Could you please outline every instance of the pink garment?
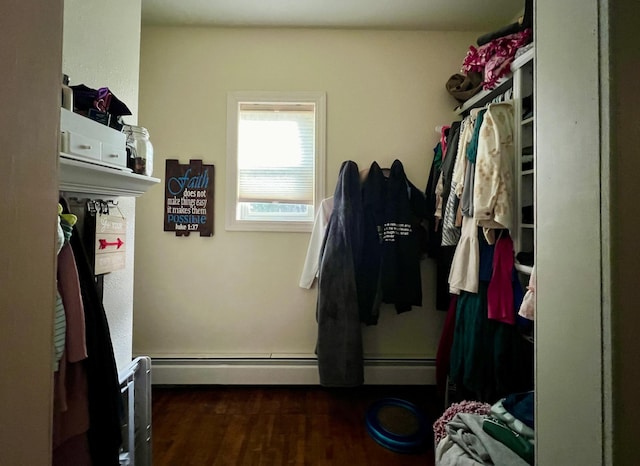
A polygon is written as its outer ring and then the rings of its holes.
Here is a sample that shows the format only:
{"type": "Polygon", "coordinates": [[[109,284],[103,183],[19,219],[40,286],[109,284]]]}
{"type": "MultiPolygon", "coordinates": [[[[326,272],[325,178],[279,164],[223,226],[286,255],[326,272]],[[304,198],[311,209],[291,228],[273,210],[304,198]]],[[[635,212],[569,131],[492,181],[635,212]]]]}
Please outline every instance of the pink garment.
{"type": "Polygon", "coordinates": [[[444,126],[442,126],[440,133],[440,140],[442,155],[442,160],[444,160],[446,152],[447,144],[447,132],[450,128],[449,124],[444,126]]]}
{"type": "Polygon", "coordinates": [[[496,242],[494,250],[493,263],[493,273],[488,287],[487,294],[488,318],[493,320],[497,320],[509,324],[515,324],[515,309],[512,280],[514,263],[513,241],[510,236],[506,235],[499,238],[496,242]]]}
{"type": "Polygon", "coordinates": [[[85,454],[86,433],[89,428],[88,391],[86,370],[83,361],[87,356],[84,311],[75,259],[70,244],[66,243],[58,255],[58,289],[64,305],[66,321],[66,335],[65,348],[58,371],[54,375],[54,404],[52,430],[52,440],[54,464],[72,464],[80,466],[89,463],[85,454]],[[72,462],[65,460],[72,457],[76,459],[72,462]]]}
{"type": "Polygon", "coordinates": [[[52,445],[54,449],[63,444],[71,438],[88,431],[90,422],[89,417],[88,388],[86,371],[82,362],[74,363],[69,363],[67,360],[64,365],[65,369],[64,375],[65,377],[64,384],[60,383],[60,378],[55,378],[56,388],[61,387],[65,389],[64,405],[59,404],[61,400],[57,396],[55,400],[52,427],[52,445]]]}
{"type": "Polygon", "coordinates": [[[535,320],[535,299],[536,277],[536,273],[535,266],[533,266],[526,292],[519,310],[519,315],[529,320],[535,320]]]}
{"type": "Polygon", "coordinates": [[[484,74],[483,88],[486,90],[493,89],[501,78],[509,74],[511,70],[510,66],[515,57],[517,50],[530,42],[532,38],[532,30],[528,28],[522,31],[495,39],[477,49],[473,46],[470,47],[463,62],[462,71],[465,74],[471,71],[479,72],[484,74]]]}
{"type": "Polygon", "coordinates": [[[58,288],[63,301],[66,319],[66,341],[65,354],[67,361],[73,363],[87,358],[84,313],[76,264],[72,249],[69,243],[66,243],[58,255],[58,267],[57,271],[58,283],[58,288]]]}

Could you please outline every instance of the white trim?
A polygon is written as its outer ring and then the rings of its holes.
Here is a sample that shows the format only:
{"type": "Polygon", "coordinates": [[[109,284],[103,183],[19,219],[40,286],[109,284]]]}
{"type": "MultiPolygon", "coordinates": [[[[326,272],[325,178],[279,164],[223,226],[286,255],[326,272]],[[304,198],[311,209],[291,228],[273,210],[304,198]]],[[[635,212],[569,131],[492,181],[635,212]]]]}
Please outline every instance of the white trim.
{"type": "Polygon", "coordinates": [[[136,197],[140,196],[153,186],[160,183],[160,179],[137,174],[107,166],[103,163],[97,162],[79,161],[63,153],[59,159],[59,166],[58,187],[59,191],[78,193],[95,196],[110,197],[136,197]]]}
{"type": "MultiPolygon", "coordinates": [[[[209,384],[236,385],[319,385],[317,362],[314,358],[252,359],[162,359],[152,358],[153,385],[186,385],[209,384]]],[[[435,360],[431,359],[412,360],[408,359],[374,359],[365,361],[365,385],[435,385],[435,360]]]]}
{"type": "Polygon", "coordinates": [[[227,156],[226,179],[225,224],[226,231],[272,231],[295,232],[311,232],[315,215],[308,221],[281,221],[277,222],[261,221],[242,221],[236,219],[237,181],[238,176],[237,167],[237,141],[238,121],[237,114],[239,102],[314,102],[316,109],[315,129],[316,133],[315,178],[314,207],[318,208],[324,196],[326,153],[326,93],[321,91],[229,91],[227,97],[227,156]]]}

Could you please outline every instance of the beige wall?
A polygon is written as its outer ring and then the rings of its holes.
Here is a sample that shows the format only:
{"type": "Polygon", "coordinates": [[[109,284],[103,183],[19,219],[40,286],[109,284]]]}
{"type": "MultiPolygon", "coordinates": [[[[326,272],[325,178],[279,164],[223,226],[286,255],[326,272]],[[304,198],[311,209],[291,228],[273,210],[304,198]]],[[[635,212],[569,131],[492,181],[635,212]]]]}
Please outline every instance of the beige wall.
{"type": "Polygon", "coordinates": [[[2,321],[0,330],[0,465],[46,465],[50,463],[51,450],[52,376],[52,337],[55,282],[55,245],[57,190],[57,154],[62,38],[62,1],[43,2],[28,0],[11,1],[2,3],[0,57],[2,68],[0,79],[0,154],[1,165],[0,182],[4,190],[0,210],[5,226],[0,243],[0,314],[2,321]]]}
{"type": "MultiPolygon", "coordinates": [[[[141,0],[116,0],[106,3],[96,0],[66,0],[64,17],[63,72],[70,76],[71,84],[84,84],[93,88],[107,87],[128,106],[133,115],[124,118],[127,123],[136,124],[138,108],[138,88],[141,0]],[[96,17],[103,26],[96,28],[96,17]]],[[[119,203],[120,212],[127,218],[127,253],[125,269],[113,272],[104,277],[104,306],[107,314],[118,371],[122,370],[131,361],[132,349],[134,234],[135,228],[135,198],[120,198],[119,203]]]]}
{"type": "MultiPolygon", "coordinates": [[[[332,195],[341,161],[352,159],[365,169],[375,160],[385,167],[399,157],[411,181],[424,190],[437,136],[435,126],[452,121],[455,103],[443,88],[448,77],[459,69],[469,45],[478,33],[393,32],[318,30],[221,29],[147,27],[142,32],[139,123],[149,129],[155,150],[155,176],[164,178],[164,162],[166,158],[201,159],[216,166],[215,209],[215,236],[181,238],[163,231],[163,184],[153,188],[138,202],[134,315],[134,352],[154,356],[202,356],[225,355],[313,354],[317,329],[315,318],[316,289],[304,290],[297,286],[309,238],[309,233],[228,232],[224,231],[226,134],[226,95],[230,90],[318,90],[327,92],[327,196],[332,195]]],[[[379,326],[364,329],[364,347],[367,355],[434,357],[444,313],[434,310],[434,265],[427,260],[423,262],[424,305],[400,316],[385,306],[379,326]]]]}
{"type": "Polygon", "coordinates": [[[609,271],[616,268],[609,254],[609,189],[616,184],[615,178],[609,179],[608,120],[602,117],[608,110],[606,55],[607,31],[598,29],[601,12],[597,1],[569,0],[536,0],[536,26],[536,236],[537,300],[536,323],[536,432],[537,465],[608,464],[604,434],[611,415],[606,402],[611,352],[607,338],[606,323],[610,316],[611,303],[609,271]],[[576,76],[580,76],[579,85],[569,85],[576,76]],[[566,28],[567,18],[571,18],[573,27],[566,28]],[[599,54],[602,45],[604,56],[599,54]]]}

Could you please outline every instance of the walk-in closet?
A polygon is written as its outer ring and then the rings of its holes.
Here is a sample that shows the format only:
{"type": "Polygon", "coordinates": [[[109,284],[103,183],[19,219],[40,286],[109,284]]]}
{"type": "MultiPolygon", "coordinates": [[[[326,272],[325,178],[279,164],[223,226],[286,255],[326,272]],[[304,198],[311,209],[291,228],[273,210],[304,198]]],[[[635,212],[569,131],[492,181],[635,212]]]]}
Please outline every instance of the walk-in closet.
{"type": "Polygon", "coordinates": [[[634,399],[640,387],[637,362],[637,219],[632,205],[640,194],[635,77],[640,66],[634,38],[639,10],[635,0],[559,0],[464,2],[359,2],[207,2],[60,0],[42,2],[9,0],[0,16],[2,72],[1,112],[5,233],[2,244],[0,359],[0,465],[86,464],[372,464],[468,464],[634,465],[640,414],[634,399]],[[107,110],[121,102],[131,111],[115,122],[138,130],[129,145],[107,110]],[[73,89],[97,91],[87,109],[68,101],[73,89]],[[260,159],[274,134],[291,144],[260,159]],[[487,66],[487,45],[500,38],[502,48],[487,66]],[[142,140],[154,157],[134,159],[142,140]],[[112,229],[99,236],[91,229],[102,224],[112,229]],[[472,435],[481,440],[468,449],[462,445],[472,435]]]}

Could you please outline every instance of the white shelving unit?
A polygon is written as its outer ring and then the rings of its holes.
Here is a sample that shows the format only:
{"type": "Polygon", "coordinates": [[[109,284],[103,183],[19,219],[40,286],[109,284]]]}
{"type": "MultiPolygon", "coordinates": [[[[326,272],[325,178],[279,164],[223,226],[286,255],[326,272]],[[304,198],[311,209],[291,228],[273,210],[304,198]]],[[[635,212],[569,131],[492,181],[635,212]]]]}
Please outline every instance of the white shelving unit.
{"type": "Polygon", "coordinates": [[[514,251],[516,255],[516,269],[527,277],[522,277],[526,283],[532,270],[532,262],[524,264],[519,263],[517,259],[520,253],[530,254],[531,260],[533,259],[535,240],[535,143],[534,138],[535,130],[535,110],[533,105],[534,77],[534,49],[531,48],[512,62],[512,72],[514,103],[514,111],[516,118],[516,135],[515,139],[516,155],[516,181],[515,186],[516,192],[515,201],[516,225],[512,234],[514,242],[514,251]]]}
{"type": "Polygon", "coordinates": [[[116,197],[136,197],[142,195],[152,186],[159,183],[160,179],[133,173],[127,166],[126,155],[126,137],[123,133],[61,107],[60,129],[61,127],[60,142],[61,150],[59,160],[59,191],[66,192],[80,193],[93,197],[111,198],[116,197]]]}

